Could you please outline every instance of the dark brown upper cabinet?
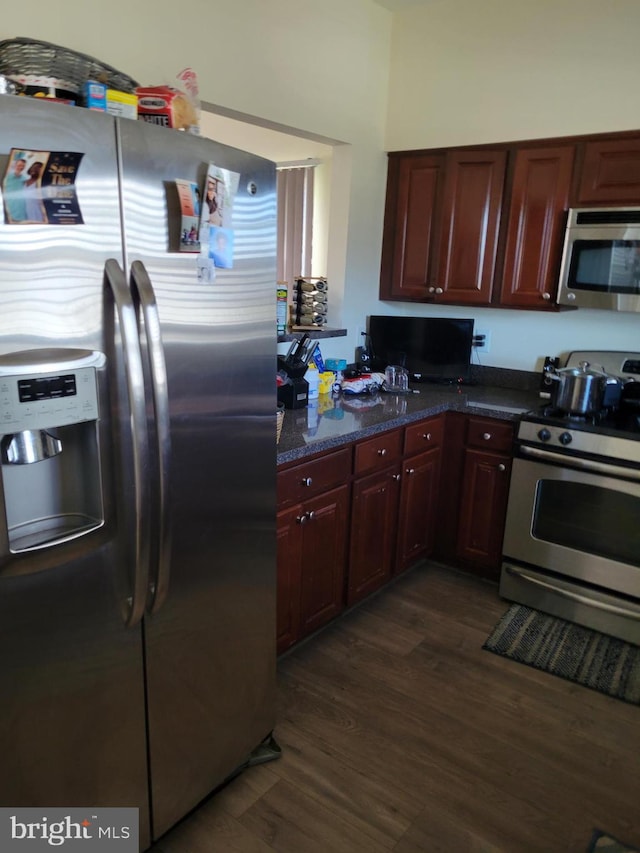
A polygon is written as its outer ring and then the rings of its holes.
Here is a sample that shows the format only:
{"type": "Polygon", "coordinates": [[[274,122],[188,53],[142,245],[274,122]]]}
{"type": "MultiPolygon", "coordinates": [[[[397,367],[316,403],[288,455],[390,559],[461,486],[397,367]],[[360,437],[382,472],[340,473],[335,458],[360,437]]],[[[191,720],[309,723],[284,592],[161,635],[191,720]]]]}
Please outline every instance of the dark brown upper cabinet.
{"type": "Polygon", "coordinates": [[[557,284],[575,155],[575,145],[523,148],[514,152],[512,181],[510,191],[510,204],[506,221],[506,239],[499,304],[510,307],[542,309],[554,309],[557,284]]]}
{"type": "Polygon", "coordinates": [[[390,153],[381,265],[380,299],[560,311],[556,298],[566,218],[569,206],[640,206],[640,132],[627,132],[533,140],[468,147],[390,153]]]}
{"type": "Polygon", "coordinates": [[[584,142],[582,148],[582,161],[576,183],[577,187],[573,206],[640,204],[640,135],[625,135],[615,138],[596,139],[584,142]]]}
{"type": "Polygon", "coordinates": [[[441,231],[435,278],[433,283],[435,302],[487,305],[491,302],[507,155],[506,151],[478,150],[449,151],[446,158],[445,182],[440,223],[441,231]]]}
{"type": "Polygon", "coordinates": [[[390,154],[381,271],[381,297],[388,299],[424,301],[428,299],[435,258],[436,222],[444,169],[444,155],[395,156],[390,154]]]}
{"type": "Polygon", "coordinates": [[[442,303],[489,304],[495,264],[506,160],[506,151],[472,150],[465,149],[424,155],[390,156],[380,290],[381,298],[391,300],[430,301],[442,303]]]}

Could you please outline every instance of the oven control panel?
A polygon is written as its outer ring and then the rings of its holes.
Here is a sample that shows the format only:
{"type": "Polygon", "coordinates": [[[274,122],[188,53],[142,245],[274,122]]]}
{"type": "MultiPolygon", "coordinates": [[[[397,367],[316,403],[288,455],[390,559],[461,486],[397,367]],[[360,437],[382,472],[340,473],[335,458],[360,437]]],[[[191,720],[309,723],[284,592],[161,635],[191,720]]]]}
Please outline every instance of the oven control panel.
{"type": "Polygon", "coordinates": [[[519,423],[517,439],[523,455],[534,455],[526,452],[528,447],[538,448],[557,454],[569,453],[573,456],[586,455],[618,460],[631,465],[640,465],[640,440],[631,439],[601,431],[595,431],[576,428],[572,425],[549,423],[543,419],[537,420],[526,418],[519,423]]]}

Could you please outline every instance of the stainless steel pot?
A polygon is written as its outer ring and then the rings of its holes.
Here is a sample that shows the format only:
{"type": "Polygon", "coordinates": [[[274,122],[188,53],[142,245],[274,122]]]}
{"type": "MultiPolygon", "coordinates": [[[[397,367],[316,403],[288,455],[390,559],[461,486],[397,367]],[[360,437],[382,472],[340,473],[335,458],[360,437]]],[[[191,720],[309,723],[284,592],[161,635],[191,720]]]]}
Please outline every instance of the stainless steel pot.
{"type": "Polygon", "coordinates": [[[591,368],[588,361],[582,361],[577,368],[565,368],[556,370],[548,374],[549,378],[557,383],[553,397],[554,406],[569,414],[580,415],[591,414],[602,409],[608,382],[611,378],[604,371],[591,368]]]}

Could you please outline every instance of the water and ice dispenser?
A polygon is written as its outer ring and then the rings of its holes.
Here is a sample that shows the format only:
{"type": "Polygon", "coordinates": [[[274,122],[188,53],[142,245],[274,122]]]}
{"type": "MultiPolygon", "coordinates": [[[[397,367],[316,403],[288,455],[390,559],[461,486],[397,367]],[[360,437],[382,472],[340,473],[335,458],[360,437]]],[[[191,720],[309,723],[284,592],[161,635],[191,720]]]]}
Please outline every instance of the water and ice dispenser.
{"type": "Polygon", "coordinates": [[[105,356],[97,351],[68,350],[32,350],[0,356],[0,413],[1,501],[6,523],[6,547],[12,555],[41,549],[74,539],[104,525],[104,515],[98,434],[99,405],[98,370],[104,365],[105,356]]]}

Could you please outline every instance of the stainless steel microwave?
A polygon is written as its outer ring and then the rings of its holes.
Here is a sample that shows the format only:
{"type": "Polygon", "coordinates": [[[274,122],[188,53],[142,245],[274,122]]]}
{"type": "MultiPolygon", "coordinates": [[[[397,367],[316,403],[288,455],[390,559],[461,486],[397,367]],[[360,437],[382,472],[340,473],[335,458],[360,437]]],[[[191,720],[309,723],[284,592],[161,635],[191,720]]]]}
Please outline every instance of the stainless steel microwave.
{"type": "Polygon", "coordinates": [[[558,301],[560,305],[632,312],[640,312],[640,208],[593,208],[569,210],[559,282],[558,301]]]}

